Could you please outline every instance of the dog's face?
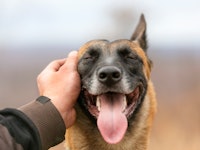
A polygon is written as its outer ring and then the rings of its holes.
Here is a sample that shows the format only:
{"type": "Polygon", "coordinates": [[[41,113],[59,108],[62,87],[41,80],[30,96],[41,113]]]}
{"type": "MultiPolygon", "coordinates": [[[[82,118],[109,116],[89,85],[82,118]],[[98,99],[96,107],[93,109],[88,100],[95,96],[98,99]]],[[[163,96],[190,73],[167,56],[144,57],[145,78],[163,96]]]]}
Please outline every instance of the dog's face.
{"type": "Polygon", "coordinates": [[[105,141],[111,144],[115,144],[120,142],[126,132],[129,123],[133,121],[137,112],[140,108],[146,94],[147,88],[147,83],[149,78],[150,70],[150,62],[145,53],[146,49],[146,41],[145,34],[146,26],[144,16],[142,16],[139,24],[135,32],[130,40],[118,40],[111,42],[104,40],[94,40],[87,43],[79,50],[79,59],[78,70],[80,74],[82,82],[82,90],[80,98],[78,103],[83,107],[81,107],[89,116],[89,118],[94,118],[94,123],[97,124],[99,130],[105,141]]]}

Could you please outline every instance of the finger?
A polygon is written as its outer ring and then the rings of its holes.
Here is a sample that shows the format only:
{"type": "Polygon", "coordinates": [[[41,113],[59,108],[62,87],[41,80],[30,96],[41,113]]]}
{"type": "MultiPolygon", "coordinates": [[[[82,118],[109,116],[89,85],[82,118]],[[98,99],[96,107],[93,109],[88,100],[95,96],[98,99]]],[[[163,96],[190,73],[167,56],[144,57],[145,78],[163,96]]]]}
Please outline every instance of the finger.
{"type": "Polygon", "coordinates": [[[66,59],[58,59],[60,60],[55,60],[50,63],[45,69],[46,70],[50,71],[54,71],[55,72],[59,70],[62,65],[63,67],[64,62],[65,64],[66,59]]]}
{"type": "Polygon", "coordinates": [[[67,58],[64,64],[61,68],[63,69],[67,69],[71,71],[77,70],[78,60],[78,55],[77,51],[73,51],[69,53],[67,58]]]}

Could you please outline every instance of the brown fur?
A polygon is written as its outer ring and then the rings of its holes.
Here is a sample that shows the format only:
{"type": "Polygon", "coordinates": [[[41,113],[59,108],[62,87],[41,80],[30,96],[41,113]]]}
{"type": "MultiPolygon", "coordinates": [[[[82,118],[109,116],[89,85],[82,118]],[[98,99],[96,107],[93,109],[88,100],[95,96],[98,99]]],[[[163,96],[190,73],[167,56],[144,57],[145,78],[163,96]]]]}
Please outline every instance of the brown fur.
{"type": "MultiPolygon", "coordinates": [[[[156,100],[153,85],[150,78],[151,66],[150,62],[144,50],[140,44],[140,41],[136,40],[132,42],[124,41],[122,42],[127,42],[126,44],[142,58],[143,62],[143,71],[145,75],[148,85],[148,89],[145,97],[141,107],[135,117],[135,120],[129,125],[128,130],[131,132],[127,132],[121,142],[112,145],[105,142],[102,137],[97,127],[92,122],[88,120],[88,118],[85,114],[81,112],[79,105],[76,105],[77,117],[76,123],[72,127],[67,130],[66,137],[66,143],[67,149],[74,150],[146,150],[148,145],[149,136],[152,123],[156,109],[156,100]]],[[[95,43],[95,41],[92,41],[83,46],[79,51],[79,60],[86,51],[88,46],[95,43]]],[[[139,35],[141,36],[141,32],[139,35]]]]}

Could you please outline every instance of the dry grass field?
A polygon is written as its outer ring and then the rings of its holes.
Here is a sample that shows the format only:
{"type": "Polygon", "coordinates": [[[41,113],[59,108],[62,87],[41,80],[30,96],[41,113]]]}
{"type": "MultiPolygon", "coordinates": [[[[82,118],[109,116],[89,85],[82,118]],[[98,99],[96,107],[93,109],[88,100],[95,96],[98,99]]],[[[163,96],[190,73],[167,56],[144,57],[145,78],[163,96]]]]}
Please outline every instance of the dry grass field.
{"type": "Polygon", "coordinates": [[[196,51],[180,51],[178,52],[173,52],[169,55],[161,54],[167,57],[154,56],[155,66],[153,74],[153,77],[157,93],[158,103],[158,109],[153,128],[150,145],[150,150],[200,150],[200,141],[199,143],[200,135],[200,76],[200,52],[196,51]]]}
{"type": "MultiPolygon", "coordinates": [[[[200,52],[196,51],[186,51],[182,50],[176,51],[155,51],[149,51],[150,56],[154,63],[152,78],[156,89],[158,102],[158,109],[153,126],[150,143],[150,150],[200,150],[200,141],[199,143],[200,135],[200,52]]],[[[0,71],[0,108],[9,107],[17,107],[37,97],[36,78],[37,75],[51,60],[65,56],[65,52],[60,52],[60,54],[51,53],[46,54],[45,52],[39,55],[37,51],[33,54],[27,52],[23,53],[9,53],[6,51],[0,51],[0,64],[1,62],[0,71]]],[[[52,148],[52,150],[63,150],[62,145],[56,148],[52,148]]]]}

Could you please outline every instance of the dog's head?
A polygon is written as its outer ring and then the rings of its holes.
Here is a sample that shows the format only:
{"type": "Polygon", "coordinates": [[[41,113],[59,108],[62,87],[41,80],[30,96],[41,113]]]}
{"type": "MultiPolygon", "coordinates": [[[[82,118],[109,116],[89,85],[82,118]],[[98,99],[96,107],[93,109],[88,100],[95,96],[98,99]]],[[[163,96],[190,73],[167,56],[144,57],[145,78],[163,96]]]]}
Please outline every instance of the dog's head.
{"type": "Polygon", "coordinates": [[[123,39],[110,42],[106,40],[94,40],[87,43],[80,48],[79,53],[79,59],[78,70],[80,74],[82,82],[82,89],[80,98],[78,103],[82,106],[81,108],[86,112],[90,119],[93,118],[94,123],[96,123],[101,134],[106,142],[113,144],[118,143],[123,137],[128,127],[128,124],[133,121],[137,112],[140,108],[146,94],[147,88],[147,84],[150,74],[151,66],[150,61],[147,57],[146,52],[147,47],[146,40],[146,23],[143,15],[142,15],[139,23],[133,35],[130,40],[123,39]]]}

